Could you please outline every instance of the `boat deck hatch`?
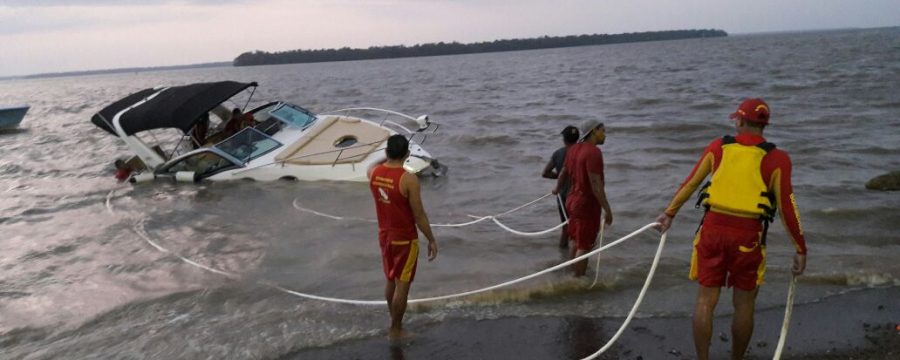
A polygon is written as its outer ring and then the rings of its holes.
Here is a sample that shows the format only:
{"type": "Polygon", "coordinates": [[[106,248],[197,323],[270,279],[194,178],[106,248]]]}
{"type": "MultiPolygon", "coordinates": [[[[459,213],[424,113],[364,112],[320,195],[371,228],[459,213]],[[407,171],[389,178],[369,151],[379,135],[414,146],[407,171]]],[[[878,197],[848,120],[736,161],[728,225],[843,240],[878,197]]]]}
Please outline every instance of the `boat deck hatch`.
{"type": "Polygon", "coordinates": [[[340,138],[336,141],[335,142],[334,147],[339,148],[345,148],[353,145],[358,143],[358,139],[354,136],[352,135],[348,135],[340,138]]]}

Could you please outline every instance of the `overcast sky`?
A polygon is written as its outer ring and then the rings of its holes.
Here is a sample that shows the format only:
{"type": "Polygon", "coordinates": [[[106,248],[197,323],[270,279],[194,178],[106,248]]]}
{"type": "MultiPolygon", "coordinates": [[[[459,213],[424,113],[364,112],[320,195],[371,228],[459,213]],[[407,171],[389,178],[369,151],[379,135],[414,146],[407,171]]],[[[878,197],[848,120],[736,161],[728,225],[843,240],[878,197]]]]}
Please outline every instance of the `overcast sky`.
{"type": "Polygon", "coordinates": [[[189,64],[232,60],[242,52],[255,50],[274,51],[284,50],[426,43],[444,41],[474,42],[508,38],[685,29],[717,28],[733,34],[834,28],[900,26],[900,0],[656,0],[330,0],[0,0],[0,76],[81,70],[189,64]]]}

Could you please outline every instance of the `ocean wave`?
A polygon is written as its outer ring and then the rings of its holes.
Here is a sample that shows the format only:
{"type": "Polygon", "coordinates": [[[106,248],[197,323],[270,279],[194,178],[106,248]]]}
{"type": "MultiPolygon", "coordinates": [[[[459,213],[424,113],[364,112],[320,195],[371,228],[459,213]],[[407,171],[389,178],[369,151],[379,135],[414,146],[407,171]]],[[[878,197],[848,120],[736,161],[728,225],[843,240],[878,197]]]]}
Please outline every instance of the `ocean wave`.
{"type": "Polygon", "coordinates": [[[100,201],[105,198],[105,194],[97,191],[89,191],[80,195],[73,193],[62,197],[54,194],[44,194],[28,195],[31,202],[26,205],[14,207],[8,209],[19,212],[2,218],[3,222],[12,223],[16,223],[21,221],[32,222],[42,222],[53,218],[57,213],[94,206],[100,201]]]}
{"type": "Polygon", "coordinates": [[[846,208],[830,207],[807,210],[810,215],[826,219],[838,219],[850,221],[852,220],[869,219],[873,216],[896,214],[897,209],[892,207],[876,206],[877,207],[861,208],[846,208]]]}
{"type": "Polygon", "coordinates": [[[41,341],[48,337],[50,333],[50,329],[27,327],[15,328],[4,333],[0,334],[0,348],[9,349],[21,344],[31,343],[41,341]]]}
{"type": "Polygon", "coordinates": [[[768,89],[771,92],[797,92],[812,89],[816,89],[817,85],[818,84],[810,83],[803,84],[799,83],[774,83],[769,86],[768,89]]]}
{"type": "Polygon", "coordinates": [[[26,254],[18,259],[17,260],[21,262],[27,262],[33,260],[49,258],[49,257],[63,255],[70,253],[79,247],[76,245],[60,245],[46,251],[32,251],[26,254]]]}
{"type": "Polygon", "coordinates": [[[454,135],[447,138],[447,142],[456,144],[459,146],[510,146],[518,144],[518,138],[510,135],[483,135],[461,134],[459,135],[454,135]]]}
{"type": "Polygon", "coordinates": [[[644,106],[657,105],[667,101],[667,99],[661,98],[651,98],[641,97],[637,97],[630,100],[630,104],[631,103],[638,106],[644,106]]]}
{"type": "Polygon", "coordinates": [[[889,100],[885,101],[881,101],[872,103],[870,105],[875,108],[884,109],[896,109],[900,108],[900,101],[894,101],[889,100]]]}
{"type": "Polygon", "coordinates": [[[0,177],[4,177],[6,175],[17,175],[26,174],[27,168],[17,164],[11,162],[8,162],[0,164],[0,177]]]}
{"type": "MultiPolygon", "coordinates": [[[[30,293],[15,291],[0,291],[0,299],[4,298],[9,299],[16,299],[26,297],[31,295],[30,293]]],[[[2,347],[2,340],[0,340],[0,347],[2,347]]]]}
{"type": "Polygon", "coordinates": [[[80,114],[89,109],[93,109],[93,105],[85,102],[82,102],[69,105],[58,105],[50,107],[44,115],[49,116],[71,114],[80,114]]]}
{"type": "MultiPolygon", "coordinates": [[[[711,123],[690,123],[678,121],[661,121],[642,123],[636,126],[625,124],[617,124],[610,126],[609,132],[609,136],[613,136],[618,132],[629,135],[656,134],[662,135],[669,134],[677,135],[681,140],[686,134],[697,133],[708,135],[716,133],[712,130],[717,130],[721,131],[721,127],[716,124],[711,123]]],[[[715,137],[713,136],[710,141],[715,137]]]]}
{"type": "Polygon", "coordinates": [[[870,287],[893,286],[900,286],[900,281],[895,274],[878,272],[857,272],[859,273],[813,274],[805,274],[801,281],[805,283],[820,285],[857,286],[870,287]]]}
{"type": "Polygon", "coordinates": [[[711,110],[722,109],[724,105],[720,102],[712,101],[701,101],[697,102],[688,104],[687,108],[694,110],[711,110]]]}
{"type": "Polygon", "coordinates": [[[430,113],[431,116],[434,117],[451,116],[464,114],[472,110],[463,106],[462,108],[457,108],[441,109],[430,113]]]}
{"type": "Polygon", "coordinates": [[[888,148],[877,146],[864,147],[866,148],[854,149],[846,152],[867,155],[900,155],[900,149],[896,148],[888,148]]]}

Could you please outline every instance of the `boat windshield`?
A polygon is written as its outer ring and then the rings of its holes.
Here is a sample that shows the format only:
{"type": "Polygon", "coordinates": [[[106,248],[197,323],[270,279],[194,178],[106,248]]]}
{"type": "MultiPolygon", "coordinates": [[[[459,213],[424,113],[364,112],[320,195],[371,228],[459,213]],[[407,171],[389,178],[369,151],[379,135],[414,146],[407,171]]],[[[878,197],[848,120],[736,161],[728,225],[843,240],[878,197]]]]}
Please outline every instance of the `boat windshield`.
{"type": "Polygon", "coordinates": [[[283,145],[282,144],[258,130],[251,128],[246,128],[225,140],[215,145],[214,147],[245,163],[257,158],[283,145]]]}
{"type": "Polygon", "coordinates": [[[269,111],[270,115],[287,124],[294,127],[305,128],[311,125],[316,119],[316,115],[309,111],[298,106],[284,103],[269,111]]]}

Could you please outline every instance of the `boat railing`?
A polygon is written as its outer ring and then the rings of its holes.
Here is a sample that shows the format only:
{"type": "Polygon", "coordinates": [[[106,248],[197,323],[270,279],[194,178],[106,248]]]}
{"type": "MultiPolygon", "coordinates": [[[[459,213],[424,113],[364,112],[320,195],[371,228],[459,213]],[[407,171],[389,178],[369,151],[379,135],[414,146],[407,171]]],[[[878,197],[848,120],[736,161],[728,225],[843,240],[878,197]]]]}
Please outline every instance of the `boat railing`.
{"type": "Polygon", "coordinates": [[[428,120],[428,116],[424,115],[417,118],[410,115],[395,111],[385,109],[370,107],[354,107],[325,112],[326,113],[339,113],[344,114],[356,112],[373,112],[386,114],[379,123],[379,126],[392,128],[399,133],[405,133],[411,142],[415,142],[421,145],[427,140],[427,130],[431,129],[430,134],[434,134],[439,127],[439,124],[433,124],[428,120]],[[391,120],[388,115],[396,116],[408,120],[412,121],[418,125],[418,129],[413,131],[403,125],[391,120]],[[416,139],[417,135],[420,138],[416,139]]]}

